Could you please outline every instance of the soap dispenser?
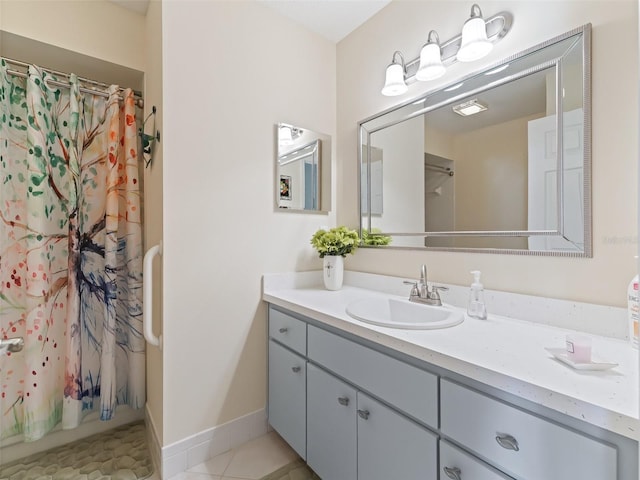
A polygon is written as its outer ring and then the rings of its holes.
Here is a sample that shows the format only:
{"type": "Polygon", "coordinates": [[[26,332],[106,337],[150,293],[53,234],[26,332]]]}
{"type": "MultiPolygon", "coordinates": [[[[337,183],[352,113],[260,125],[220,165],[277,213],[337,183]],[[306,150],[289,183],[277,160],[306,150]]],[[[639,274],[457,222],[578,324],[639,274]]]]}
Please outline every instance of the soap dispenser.
{"type": "Polygon", "coordinates": [[[487,319],[487,313],[484,298],[484,291],[483,286],[480,282],[480,278],[481,272],[476,270],[470,272],[474,278],[472,285],[471,283],[467,314],[471,317],[483,320],[487,319]]]}

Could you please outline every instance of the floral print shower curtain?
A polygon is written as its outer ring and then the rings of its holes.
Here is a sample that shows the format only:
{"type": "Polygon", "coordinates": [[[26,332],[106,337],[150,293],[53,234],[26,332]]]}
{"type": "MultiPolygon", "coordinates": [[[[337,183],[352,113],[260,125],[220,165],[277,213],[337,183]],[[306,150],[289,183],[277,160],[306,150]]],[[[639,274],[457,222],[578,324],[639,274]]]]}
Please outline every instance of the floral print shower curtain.
{"type": "Polygon", "coordinates": [[[145,401],[145,345],[142,333],[142,221],[134,97],[130,89],[123,92],[113,85],[109,90],[109,98],[81,94],[78,79],[71,75],[71,89],[54,87],[47,81],[56,78],[32,65],[26,80],[9,74],[4,59],[0,64],[0,338],[25,337],[24,351],[0,358],[0,439],[22,433],[27,442],[39,439],[60,422],[64,428],[75,428],[87,413],[97,411],[103,421],[111,418],[118,403],[141,409],[145,401]]]}

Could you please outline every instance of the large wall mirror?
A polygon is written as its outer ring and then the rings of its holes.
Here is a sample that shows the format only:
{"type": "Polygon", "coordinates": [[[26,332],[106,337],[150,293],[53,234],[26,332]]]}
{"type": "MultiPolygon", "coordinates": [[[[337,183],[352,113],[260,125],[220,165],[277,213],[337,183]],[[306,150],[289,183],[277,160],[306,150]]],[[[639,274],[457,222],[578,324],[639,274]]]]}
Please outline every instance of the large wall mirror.
{"type": "Polygon", "coordinates": [[[310,212],[328,212],[330,208],[331,193],[330,189],[331,181],[331,140],[330,136],[297,126],[284,123],[277,124],[276,187],[276,209],[310,212]]]}
{"type": "Polygon", "coordinates": [[[359,123],[360,202],[361,228],[364,234],[391,236],[391,247],[402,247],[544,255],[591,256],[590,47],[590,25],[586,25],[503,61],[486,70],[359,123]]]}

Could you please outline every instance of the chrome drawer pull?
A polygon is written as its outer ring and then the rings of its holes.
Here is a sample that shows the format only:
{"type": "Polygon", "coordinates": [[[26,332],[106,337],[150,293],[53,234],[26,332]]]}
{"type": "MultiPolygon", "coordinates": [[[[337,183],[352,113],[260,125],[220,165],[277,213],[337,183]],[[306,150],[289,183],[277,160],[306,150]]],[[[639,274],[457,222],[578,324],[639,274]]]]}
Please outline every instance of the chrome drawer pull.
{"type": "Polygon", "coordinates": [[[347,397],[338,397],[338,403],[343,406],[348,406],[349,404],[349,398],[347,397]]]}
{"type": "Polygon", "coordinates": [[[455,467],[448,467],[444,466],[443,469],[445,473],[450,479],[455,480],[462,480],[461,474],[461,470],[459,468],[455,467]]]}
{"type": "Polygon", "coordinates": [[[369,418],[370,412],[367,410],[357,410],[358,414],[362,419],[366,420],[369,418]]]}
{"type": "Polygon", "coordinates": [[[495,437],[498,444],[502,447],[508,450],[519,451],[518,441],[513,436],[506,434],[499,434],[495,437]]]}
{"type": "Polygon", "coordinates": [[[283,333],[283,334],[288,332],[288,328],[286,327],[282,327],[279,329],[279,333],[283,333]]]}
{"type": "Polygon", "coordinates": [[[297,373],[301,371],[301,367],[299,366],[295,366],[291,368],[294,373],[297,373]]]}

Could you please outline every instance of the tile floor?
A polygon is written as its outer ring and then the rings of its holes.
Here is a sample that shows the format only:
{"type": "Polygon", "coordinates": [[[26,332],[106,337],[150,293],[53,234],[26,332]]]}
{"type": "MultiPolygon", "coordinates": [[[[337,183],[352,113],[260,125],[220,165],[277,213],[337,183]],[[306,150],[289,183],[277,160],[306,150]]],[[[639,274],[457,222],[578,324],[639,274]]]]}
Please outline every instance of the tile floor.
{"type": "MultiPolygon", "coordinates": [[[[169,480],[257,480],[298,459],[298,455],[274,432],[270,432],[227,452],[221,454],[207,461],[173,477],[169,480]]],[[[155,474],[151,479],[159,480],[155,474]]]]}

